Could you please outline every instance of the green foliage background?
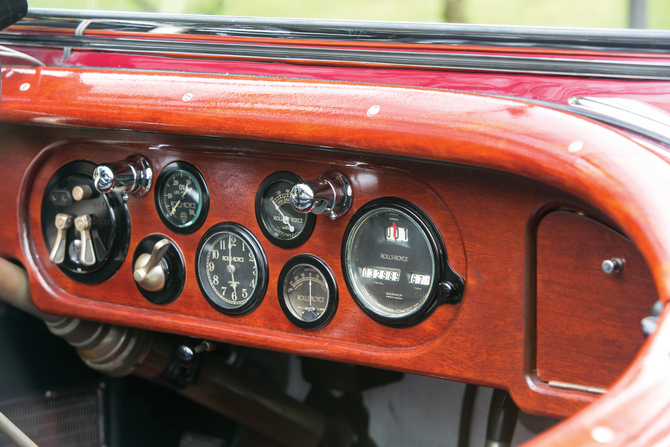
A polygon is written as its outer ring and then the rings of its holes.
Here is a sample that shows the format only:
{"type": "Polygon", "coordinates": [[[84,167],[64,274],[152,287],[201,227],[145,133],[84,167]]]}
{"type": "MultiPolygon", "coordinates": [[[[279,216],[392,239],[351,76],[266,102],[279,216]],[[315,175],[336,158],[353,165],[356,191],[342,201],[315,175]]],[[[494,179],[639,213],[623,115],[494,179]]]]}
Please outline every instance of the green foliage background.
{"type": "MultiPolygon", "coordinates": [[[[445,0],[228,0],[227,0],[29,0],[30,7],[39,7],[139,11],[152,11],[178,13],[217,14],[248,16],[319,18],[394,21],[444,22],[445,0]]],[[[628,0],[463,0],[465,18],[468,23],[581,27],[626,28],[628,19],[628,0]]],[[[648,26],[654,29],[670,29],[670,0],[648,0],[648,26]]]]}

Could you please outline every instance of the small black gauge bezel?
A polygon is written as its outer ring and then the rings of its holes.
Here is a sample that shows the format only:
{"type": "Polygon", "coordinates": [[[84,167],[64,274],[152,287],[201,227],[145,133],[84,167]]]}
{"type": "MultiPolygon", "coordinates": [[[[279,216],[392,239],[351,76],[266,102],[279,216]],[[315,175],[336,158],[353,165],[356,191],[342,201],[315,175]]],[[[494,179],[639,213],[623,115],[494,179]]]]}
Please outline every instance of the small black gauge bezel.
{"type": "Polygon", "coordinates": [[[198,285],[203,295],[209,304],[217,310],[225,314],[238,316],[248,314],[257,308],[262,301],[267,291],[269,274],[268,263],[265,253],[259,241],[248,229],[241,225],[233,222],[223,222],[215,225],[206,231],[200,240],[196,251],[195,262],[195,268],[198,285]],[[227,308],[219,304],[209,296],[204,286],[199,264],[200,259],[204,245],[211,237],[222,232],[232,233],[244,240],[253,252],[257,261],[258,277],[257,286],[249,299],[242,306],[235,308],[227,308]]]}
{"type": "Polygon", "coordinates": [[[451,269],[448,260],[445,245],[437,228],[428,215],[417,206],[406,200],[394,197],[384,197],[370,201],[357,210],[350,220],[345,231],[341,247],[341,267],[347,289],[360,309],[367,315],[379,323],[393,327],[409,326],[419,323],[429,316],[439,304],[449,303],[454,304],[459,302],[463,292],[464,284],[462,278],[451,269]],[[424,303],[411,313],[398,318],[393,318],[378,314],[366,306],[363,299],[358,296],[349,274],[347,263],[347,247],[351,233],[360,219],[378,208],[386,208],[395,209],[410,216],[424,233],[436,259],[435,266],[435,280],[424,303]],[[439,284],[445,281],[450,282],[455,289],[448,300],[439,298],[439,284]]]}
{"type": "Polygon", "coordinates": [[[328,265],[316,256],[309,254],[303,254],[294,257],[287,262],[282,269],[279,275],[277,286],[277,291],[279,303],[286,317],[295,325],[303,329],[314,330],[324,328],[333,318],[337,309],[339,296],[336,279],[328,265]],[[284,293],[284,284],[291,269],[300,264],[306,264],[318,270],[325,280],[329,289],[329,301],[323,314],[316,320],[309,322],[301,320],[294,315],[288,307],[284,293]]]}
{"type": "Polygon", "coordinates": [[[169,239],[171,246],[161,261],[163,268],[167,270],[168,274],[165,281],[165,285],[163,289],[159,291],[150,291],[143,288],[136,282],[137,289],[147,300],[155,304],[163,305],[168,304],[176,300],[181,293],[185,284],[186,270],[184,259],[181,251],[174,241],[170,238],[161,234],[153,234],[144,238],[137,246],[134,252],[131,268],[131,275],[134,271],[136,262],[138,257],[142,254],[151,252],[156,243],[164,239],[169,239]]]}
{"type": "Polygon", "coordinates": [[[210,196],[207,184],[203,175],[194,165],[184,161],[174,161],[165,166],[162,170],[157,179],[154,194],[155,207],[161,220],[167,228],[176,233],[181,234],[191,234],[201,228],[207,218],[210,204],[210,196]],[[197,182],[201,192],[201,209],[200,213],[191,225],[183,227],[176,226],[166,217],[161,204],[162,193],[166,179],[173,173],[179,170],[184,171],[192,175],[197,182]]]}
{"type": "MultiPolygon", "coordinates": [[[[90,267],[74,265],[67,261],[63,264],[58,266],[59,270],[68,277],[81,283],[90,284],[100,283],[112,277],[119,269],[126,258],[130,243],[131,227],[130,217],[127,206],[121,194],[113,192],[106,194],[101,194],[95,191],[92,179],[94,169],[97,165],[89,161],[80,160],[67,163],[59,168],[50,179],[44,191],[41,207],[41,224],[43,237],[49,251],[49,233],[53,231],[54,220],[45,219],[45,215],[49,214],[48,209],[50,205],[47,197],[58,182],[67,177],[78,177],[82,179],[82,183],[87,184],[94,190],[93,195],[101,198],[110,211],[112,233],[110,237],[113,241],[108,250],[108,254],[104,260],[98,260],[95,265],[90,267]]],[[[75,231],[74,224],[68,231],[69,238],[73,237],[75,231]]]]}
{"type": "Polygon", "coordinates": [[[263,234],[267,239],[275,245],[281,248],[295,248],[305,243],[309,238],[314,230],[316,219],[316,215],[309,213],[304,214],[305,218],[305,224],[300,234],[291,239],[281,239],[277,237],[269,230],[263,217],[262,208],[262,203],[267,191],[272,184],[281,181],[286,181],[295,184],[302,182],[302,178],[295,174],[287,171],[280,171],[272,174],[265,179],[258,188],[255,201],[255,212],[257,223],[263,234]]]}

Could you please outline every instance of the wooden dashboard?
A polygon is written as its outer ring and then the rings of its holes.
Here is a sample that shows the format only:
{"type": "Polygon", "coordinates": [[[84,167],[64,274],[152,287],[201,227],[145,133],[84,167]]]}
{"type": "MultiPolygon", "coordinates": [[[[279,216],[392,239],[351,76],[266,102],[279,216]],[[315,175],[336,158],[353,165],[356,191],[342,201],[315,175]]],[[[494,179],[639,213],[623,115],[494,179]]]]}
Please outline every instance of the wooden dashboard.
{"type": "Polygon", "coordinates": [[[638,324],[659,296],[666,296],[665,267],[654,262],[670,253],[670,243],[662,230],[670,221],[657,191],[670,185],[666,160],[620,132],[580,117],[522,101],[427,89],[205,75],[116,72],[101,70],[3,68],[0,113],[4,166],[0,191],[5,211],[0,217],[1,255],[19,259],[29,270],[33,300],[42,311],[299,354],[435,376],[508,389],[519,406],[527,412],[557,417],[570,415],[596,399],[595,393],[549,387],[550,380],[608,389],[633,360],[644,341],[638,324]],[[113,162],[135,154],[144,156],[157,174],[171,161],[188,161],[201,171],[212,194],[209,213],[203,227],[188,236],[171,232],[159,219],[152,195],[127,200],[132,227],[128,255],[114,276],[100,284],[84,284],[71,280],[49,261],[49,250],[41,231],[41,203],[48,180],[62,166],[70,161],[113,162]],[[395,197],[411,201],[431,218],[444,241],[451,266],[466,282],[461,303],[440,305],[427,319],[413,326],[398,328],[378,324],[362,312],[346,289],[340,262],[342,238],[350,217],[364,204],[378,197],[395,197]],[[349,213],[334,221],[319,215],[314,232],[304,245],[290,249],[276,247],[263,237],[254,214],[254,199],[261,181],[276,171],[290,171],[308,180],[332,169],[351,179],[355,199],[349,213]],[[196,248],[205,231],[219,222],[235,222],[249,229],[260,241],[269,263],[269,287],[259,307],[242,317],[221,314],[206,302],[196,282],[195,265],[196,248]],[[303,330],[289,322],[280,309],[276,289],[279,272],[288,259],[305,252],[319,257],[333,270],[339,289],[339,304],[333,320],[321,330],[303,330]],[[132,252],[142,238],[157,233],[170,237],[182,251],[186,265],[186,283],[180,296],[168,305],[151,304],[138,292],[132,277],[132,252]],[[611,257],[626,258],[620,275],[605,275],[599,263],[611,257]],[[365,113],[374,104],[382,111],[373,117],[365,113]],[[193,100],[183,101],[185,92],[192,92],[193,100]]]}

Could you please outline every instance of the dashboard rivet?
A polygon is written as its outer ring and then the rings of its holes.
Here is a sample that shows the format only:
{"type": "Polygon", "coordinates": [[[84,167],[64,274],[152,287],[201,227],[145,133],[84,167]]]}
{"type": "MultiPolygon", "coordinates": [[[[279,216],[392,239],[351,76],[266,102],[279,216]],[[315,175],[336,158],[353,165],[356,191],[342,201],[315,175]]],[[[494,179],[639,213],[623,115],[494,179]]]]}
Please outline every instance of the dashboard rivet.
{"type": "Polygon", "coordinates": [[[380,106],[376,105],[371,106],[367,112],[368,117],[369,116],[374,116],[378,114],[380,110],[380,106]]]}
{"type": "Polygon", "coordinates": [[[579,151],[584,148],[584,144],[582,141],[578,140],[576,141],[575,141],[569,145],[568,150],[571,153],[575,153],[579,151]]]}
{"type": "Polygon", "coordinates": [[[612,258],[602,262],[601,267],[604,273],[609,274],[615,273],[619,273],[623,268],[624,263],[622,259],[618,258],[612,258]]]}
{"type": "Polygon", "coordinates": [[[192,99],[193,95],[193,93],[189,92],[185,94],[184,95],[182,98],[183,101],[186,102],[190,101],[192,99]]]}
{"type": "Polygon", "coordinates": [[[23,83],[20,87],[20,91],[26,91],[30,88],[30,84],[28,83],[23,83]]]}
{"type": "Polygon", "coordinates": [[[597,426],[592,429],[591,434],[592,438],[596,441],[602,444],[607,444],[613,442],[615,438],[615,432],[611,428],[602,426],[597,426]]]}

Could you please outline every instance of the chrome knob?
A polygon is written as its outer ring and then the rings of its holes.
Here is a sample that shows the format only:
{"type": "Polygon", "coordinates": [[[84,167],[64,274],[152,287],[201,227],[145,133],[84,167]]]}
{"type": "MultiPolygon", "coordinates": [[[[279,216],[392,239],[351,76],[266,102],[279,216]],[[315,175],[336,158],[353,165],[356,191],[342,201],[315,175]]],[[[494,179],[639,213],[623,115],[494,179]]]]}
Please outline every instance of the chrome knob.
{"type": "Polygon", "coordinates": [[[601,267],[604,273],[608,274],[617,273],[621,272],[624,266],[624,260],[620,258],[612,258],[602,262],[601,267]]]}
{"type": "Polygon", "coordinates": [[[154,246],[150,254],[145,253],[140,255],[137,259],[134,265],[134,269],[133,278],[140,286],[146,290],[154,292],[162,290],[164,288],[166,280],[166,272],[161,262],[171,245],[169,239],[165,238],[157,242],[154,246]]]}
{"type": "Polygon", "coordinates": [[[120,162],[103,164],[99,165],[94,169],[93,176],[94,187],[100,192],[106,194],[112,191],[123,194],[132,194],[142,196],[146,195],[151,187],[153,176],[152,168],[146,159],[139,155],[133,155],[120,162]]]}
{"type": "Polygon", "coordinates": [[[331,171],[324,174],[316,180],[306,181],[294,185],[290,192],[290,198],[292,207],[297,211],[301,213],[326,214],[333,220],[345,214],[349,209],[353,200],[353,190],[349,181],[345,176],[335,171],[331,171]]]}
{"type": "Polygon", "coordinates": [[[96,264],[96,258],[94,249],[90,234],[90,230],[92,226],[92,219],[90,215],[81,215],[74,219],[75,228],[80,232],[81,253],[80,254],[80,263],[85,266],[90,266],[96,264]]]}
{"type": "Polygon", "coordinates": [[[66,236],[67,230],[73,225],[73,219],[70,215],[63,213],[56,214],[55,225],[58,231],[55,243],[50,254],[50,261],[55,264],[60,264],[64,261],[66,249],[66,236]]]}
{"type": "Polygon", "coordinates": [[[212,342],[208,341],[203,341],[199,345],[193,348],[187,345],[182,345],[178,347],[176,352],[176,356],[182,366],[187,367],[193,366],[195,363],[196,355],[202,352],[212,351],[216,348],[216,344],[212,342]]]}

